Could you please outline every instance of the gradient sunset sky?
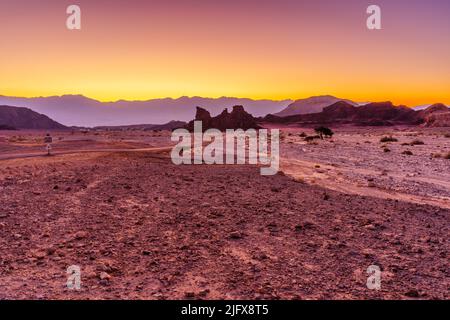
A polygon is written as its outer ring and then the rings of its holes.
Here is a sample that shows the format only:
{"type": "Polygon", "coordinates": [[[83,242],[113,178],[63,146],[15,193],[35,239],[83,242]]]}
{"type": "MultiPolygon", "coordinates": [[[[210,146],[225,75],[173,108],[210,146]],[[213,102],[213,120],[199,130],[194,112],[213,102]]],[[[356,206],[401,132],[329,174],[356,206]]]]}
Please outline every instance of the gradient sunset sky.
{"type": "Polygon", "coordinates": [[[381,101],[390,100],[397,104],[416,105],[438,102],[450,104],[450,0],[350,0],[346,1],[324,0],[307,1],[297,0],[155,0],[0,0],[0,95],[31,97],[70,94],[81,94],[103,101],[123,99],[140,100],[165,97],[194,96],[214,97],[225,96],[277,99],[296,99],[314,95],[330,94],[358,101],[381,101]],[[71,4],[80,5],[82,12],[82,31],[70,31],[66,29],[66,7],[71,4]],[[371,3],[382,7],[382,31],[369,31],[366,27],[366,9],[371,3]]]}

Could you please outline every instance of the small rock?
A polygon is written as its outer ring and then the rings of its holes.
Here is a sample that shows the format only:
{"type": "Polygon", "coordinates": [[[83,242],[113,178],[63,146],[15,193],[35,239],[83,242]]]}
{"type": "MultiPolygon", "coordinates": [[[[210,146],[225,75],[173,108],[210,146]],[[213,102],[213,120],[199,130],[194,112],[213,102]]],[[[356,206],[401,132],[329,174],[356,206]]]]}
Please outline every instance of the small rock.
{"type": "Polygon", "coordinates": [[[106,272],[101,272],[99,276],[100,279],[103,280],[107,280],[107,281],[111,279],[111,275],[110,275],[106,272]]]}
{"type": "Polygon", "coordinates": [[[80,231],[75,234],[75,238],[76,240],[80,240],[86,238],[87,236],[87,232],[83,231],[80,231]]]}
{"type": "Polygon", "coordinates": [[[243,237],[241,233],[237,231],[233,231],[235,232],[231,232],[229,236],[232,239],[241,239],[243,237]]]}
{"type": "Polygon", "coordinates": [[[405,296],[413,298],[418,298],[419,296],[419,292],[417,290],[413,289],[405,293],[405,296]]]}

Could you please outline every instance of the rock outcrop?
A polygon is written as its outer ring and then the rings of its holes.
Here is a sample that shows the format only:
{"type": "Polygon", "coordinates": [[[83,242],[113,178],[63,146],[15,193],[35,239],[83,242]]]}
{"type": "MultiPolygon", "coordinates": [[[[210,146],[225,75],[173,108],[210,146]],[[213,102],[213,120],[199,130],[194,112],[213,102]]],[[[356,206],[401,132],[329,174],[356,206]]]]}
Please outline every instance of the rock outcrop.
{"type": "Polygon", "coordinates": [[[214,128],[223,131],[227,129],[241,129],[245,130],[250,129],[259,129],[260,127],[257,123],[255,118],[250,114],[246,112],[243,106],[234,106],[230,114],[226,108],[222,113],[215,117],[211,117],[210,113],[206,110],[202,108],[198,107],[196,113],[195,120],[191,121],[187,126],[188,131],[194,131],[194,121],[202,121],[202,125],[203,131],[214,128]]]}
{"type": "Polygon", "coordinates": [[[420,116],[423,121],[423,126],[428,127],[450,127],[450,109],[443,104],[439,103],[431,106],[419,112],[420,116]]]}

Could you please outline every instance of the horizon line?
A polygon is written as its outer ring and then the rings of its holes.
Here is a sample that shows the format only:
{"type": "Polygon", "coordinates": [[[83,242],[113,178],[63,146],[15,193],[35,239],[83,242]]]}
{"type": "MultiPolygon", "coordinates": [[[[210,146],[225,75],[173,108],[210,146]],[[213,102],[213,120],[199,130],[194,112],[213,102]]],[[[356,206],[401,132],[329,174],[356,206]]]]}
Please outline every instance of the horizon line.
{"type": "MultiPolygon", "coordinates": [[[[59,94],[43,96],[45,95],[37,96],[13,96],[0,94],[0,97],[7,98],[32,99],[58,98],[69,97],[81,97],[100,103],[136,102],[146,102],[158,100],[179,100],[183,98],[194,99],[194,98],[219,100],[220,99],[244,99],[254,101],[262,101],[285,102],[289,101],[294,102],[311,98],[322,97],[331,97],[344,100],[349,100],[360,105],[371,103],[384,102],[392,102],[395,106],[391,99],[380,101],[373,101],[369,100],[363,101],[355,101],[352,99],[338,97],[332,94],[319,94],[308,96],[301,98],[288,98],[282,99],[260,98],[255,98],[232,96],[226,96],[208,97],[196,95],[191,95],[193,96],[186,95],[175,97],[165,97],[142,99],[128,99],[106,100],[97,99],[80,93],[66,93],[59,95],[59,94]]],[[[434,104],[441,103],[449,107],[449,104],[442,102],[431,102],[429,103],[414,105],[399,104],[396,106],[404,106],[412,108],[424,106],[430,106],[434,104]]]]}

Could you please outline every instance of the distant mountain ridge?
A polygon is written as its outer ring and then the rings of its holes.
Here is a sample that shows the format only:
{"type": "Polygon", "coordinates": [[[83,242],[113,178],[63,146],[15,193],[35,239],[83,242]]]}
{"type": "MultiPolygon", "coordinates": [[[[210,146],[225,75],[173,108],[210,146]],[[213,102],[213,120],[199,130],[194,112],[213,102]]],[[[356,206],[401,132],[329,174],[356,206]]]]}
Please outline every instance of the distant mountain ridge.
{"type": "Polygon", "coordinates": [[[192,119],[197,106],[203,107],[213,115],[219,115],[225,107],[232,105],[244,105],[247,110],[256,116],[263,116],[280,111],[290,104],[293,100],[255,100],[243,98],[233,98],[229,97],[215,98],[190,97],[155,99],[144,101],[129,101],[121,100],[114,102],[102,102],[79,95],[66,95],[62,96],[27,98],[0,96],[0,105],[12,105],[20,107],[26,107],[34,111],[44,114],[65,125],[70,126],[91,127],[106,126],[138,125],[143,123],[158,124],[164,124],[173,120],[188,121],[192,119]]]}
{"type": "MultiPolygon", "coordinates": [[[[318,113],[288,116],[289,117],[279,117],[275,115],[269,115],[261,120],[264,121],[274,123],[306,125],[332,125],[347,124],[365,126],[413,125],[418,125],[420,124],[427,125],[427,119],[433,119],[438,116],[442,118],[448,114],[446,105],[440,104],[436,104],[422,111],[416,111],[405,106],[396,106],[391,102],[385,102],[371,103],[357,107],[344,101],[339,101],[329,106],[324,108],[322,112],[318,113]]],[[[445,121],[438,122],[445,125],[445,121]]]]}
{"type": "Polygon", "coordinates": [[[322,112],[324,108],[329,106],[337,102],[342,101],[354,106],[358,106],[358,103],[345,99],[338,98],[330,95],[326,95],[322,96],[315,96],[304,99],[300,99],[295,101],[286,108],[280,112],[274,114],[275,116],[284,117],[296,115],[307,114],[318,113],[322,112]]]}
{"type": "Polygon", "coordinates": [[[36,129],[45,130],[68,129],[65,126],[51,119],[45,115],[35,112],[27,108],[0,105],[0,127],[6,129],[36,129]]]}
{"type": "Polygon", "coordinates": [[[187,125],[187,123],[183,121],[171,121],[167,123],[159,125],[151,124],[130,125],[120,126],[104,126],[94,127],[94,129],[99,130],[120,130],[124,131],[131,130],[129,131],[136,130],[154,130],[152,131],[161,130],[168,130],[170,131],[175,129],[182,128],[187,125]]]}

